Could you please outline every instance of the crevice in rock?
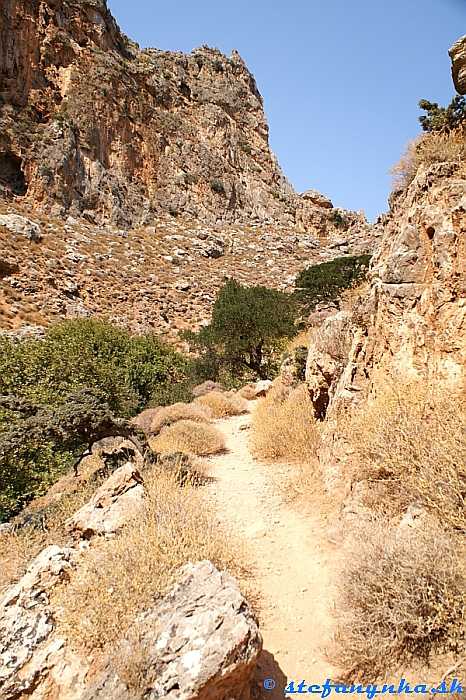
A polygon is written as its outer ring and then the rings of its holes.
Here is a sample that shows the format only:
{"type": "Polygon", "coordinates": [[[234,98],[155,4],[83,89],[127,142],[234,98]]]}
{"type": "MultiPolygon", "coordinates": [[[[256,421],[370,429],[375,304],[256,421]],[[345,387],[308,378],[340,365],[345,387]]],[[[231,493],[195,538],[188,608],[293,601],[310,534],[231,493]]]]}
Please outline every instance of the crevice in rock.
{"type": "Polygon", "coordinates": [[[11,193],[17,195],[24,196],[27,191],[27,186],[22,168],[22,159],[10,151],[0,153],[0,183],[7,186],[11,193]]]}

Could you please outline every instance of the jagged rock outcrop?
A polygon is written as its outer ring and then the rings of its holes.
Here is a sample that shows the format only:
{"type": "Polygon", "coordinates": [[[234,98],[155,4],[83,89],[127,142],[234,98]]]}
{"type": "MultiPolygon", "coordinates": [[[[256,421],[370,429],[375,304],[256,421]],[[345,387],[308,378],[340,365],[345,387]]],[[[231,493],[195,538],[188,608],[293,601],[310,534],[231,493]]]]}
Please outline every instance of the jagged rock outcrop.
{"type": "Polygon", "coordinates": [[[462,95],[466,94],[466,35],[457,40],[450,49],[449,53],[452,63],[452,76],[454,85],[457,92],[462,95]]]}
{"type": "Polygon", "coordinates": [[[148,699],[173,698],[180,700],[249,700],[251,679],[262,647],[262,641],[256,618],[241,594],[235,580],[225,572],[219,572],[209,560],[184,566],[181,581],[173,590],[137,621],[115,653],[110,655],[104,663],[104,670],[82,695],[81,700],[131,700],[134,696],[134,690],[127,685],[129,677],[139,676],[138,693],[148,699]]]}
{"type": "MultiPolygon", "coordinates": [[[[373,258],[369,275],[371,281],[369,291],[361,296],[341,328],[333,322],[334,335],[333,344],[343,337],[351,338],[342,374],[336,373],[328,385],[329,402],[325,410],[326,423],[320,455],[328,486],[344,484],[347,473],[346,463],[352,458],[339,436],[336,418],[341,405],[356,404],[370,393],[383,389],[385,381],[408,383],[415,378],[427,385],[441,384],[444,389],[457,393],[464,391],[466,384],[466,177],[461,164],[445,161],[420,171],[409,187],[396,189],[390,197],[390,206],[380,250],[373,258]]],[[[307,368],[307,380],[312,392],[320,380],[321,367],[315,361],[316,351],[311,347],[307,368]]],[[[327,350],[333,345],[328,341],[327,350]]]]}
{"type": "MultiPolygon", "coordinates": [[[[104,0],[82,0],[79,4],[56,0],[4,0],[0,13],[0,183],[4,196],[14,196],[57,216],[82,215],[90,222],[110,221],[122,227],[151,222],[155,213],[183,214],[208,221],[274,221],[323,234],[334,227],[328,215],[331,201],[312,191],[299,197],[284,176],[268,144],[268,129],[261,96],[253,77],[236,51],[228,58],[212,47],[196,48],[190,55],[141,48],[121,33],[104,0]]],[[[364,224],[363,216],[340,210],[350,224],[364,224]]]]}
{"type": "Polygon", "coordinates": [[[89,539],[94,536],[118,532],[127,521],[136,515],[145,498],[145,491],[142,477],[138,469],[130,461],[115,471],[96,492],[90,501],[75,513],[66,523],[66,529],[73,534],[89,539]]]}
{"type": "Polygon", "coordinates": [[[49,605],[49,592],[60,582],[69,578],[69,571],[75,562],[78,553],[73,549],[62,549],[54,545],[46,548],[34,561],[18,584],[8,589],[0,605],[0,697],[4,700],[12,700],[32,693],[35,688],[47,674],[52,658],[63,648],[64,640],[55,639],[51,636],[54,629],[52,612],[49,605]]]}

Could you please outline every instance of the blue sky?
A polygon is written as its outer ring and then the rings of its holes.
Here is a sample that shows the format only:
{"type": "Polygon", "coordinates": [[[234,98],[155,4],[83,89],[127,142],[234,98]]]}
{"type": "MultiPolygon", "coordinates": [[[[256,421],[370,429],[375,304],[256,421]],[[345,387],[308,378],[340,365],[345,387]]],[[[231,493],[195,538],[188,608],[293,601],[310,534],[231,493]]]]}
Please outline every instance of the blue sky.
{"type": "Polygon", "coordinates": [[[236,48],[254,75],[264,100],[265,113],[270,127],[270,143],[286,175],[298,192],[315,189],[330,197],[335,205],[354,210],[363,209],[370,221],[388,208],[391,178],[386,172],[398,159],[405,143],[420,133],[418,100],[422,98],[447,106],[455,94],[451,79],[448,49],[466,30],[466,0],[195,0],[158,1],[150,0],[108,0],[109,6],[122,30],[143,48],[148,46],[187,53],[202,45],[215,46],[228,55],[236,48]]]}

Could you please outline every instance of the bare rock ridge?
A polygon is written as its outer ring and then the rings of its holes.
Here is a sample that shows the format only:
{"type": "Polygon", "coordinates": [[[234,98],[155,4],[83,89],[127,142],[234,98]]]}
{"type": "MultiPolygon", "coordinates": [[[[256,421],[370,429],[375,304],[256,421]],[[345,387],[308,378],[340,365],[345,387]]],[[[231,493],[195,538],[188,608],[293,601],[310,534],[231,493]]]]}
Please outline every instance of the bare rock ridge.
{"type": "MultiPolygon", "coordinates": [[[[85,0],[75,3],[58,0],[4,0],[0,12],[0,187],[4,196],[26,203],[43,212],[61,217],[82,215],[92,223],[110,222],[124,228],[149,224],[155,216],[168,213],[196,218],[209,223],[257,221],[275,223],[322,235],[333,226],[327,214],[333,203],[312,189],[299,197],[284,176],[268,142],[268,127],[256,81],[236,51],[228,58],[218,50],[204,46],[187,55],[149,48],[144,50],[121,33],[104,0],[85,0]]],[[[346,211],[349,224],[365,224],[365,218],[346,211]]]]}

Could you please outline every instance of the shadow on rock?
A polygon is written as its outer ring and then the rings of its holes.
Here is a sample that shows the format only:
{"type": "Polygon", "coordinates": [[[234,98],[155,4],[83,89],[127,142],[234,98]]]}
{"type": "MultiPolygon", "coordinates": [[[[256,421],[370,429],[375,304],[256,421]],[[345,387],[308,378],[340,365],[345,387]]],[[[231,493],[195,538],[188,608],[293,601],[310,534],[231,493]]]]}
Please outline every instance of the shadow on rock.
{"type": "Polygon", "coordinates": [[[284,695],[284,691],[287,685],[287,678],[283,672],[272,654],[266,650],[262,650],[255,671],[254,677],[251,686],[251,700],[283,700],[284,695]],[[273,679],[275,686],[273,689],[266,689],[263,682],[267,679],[273,679]]]}

